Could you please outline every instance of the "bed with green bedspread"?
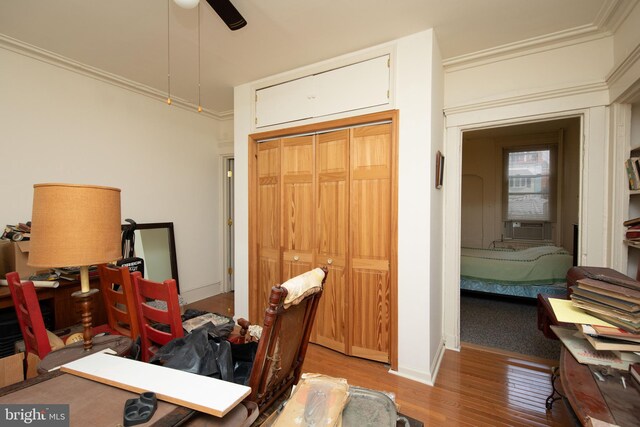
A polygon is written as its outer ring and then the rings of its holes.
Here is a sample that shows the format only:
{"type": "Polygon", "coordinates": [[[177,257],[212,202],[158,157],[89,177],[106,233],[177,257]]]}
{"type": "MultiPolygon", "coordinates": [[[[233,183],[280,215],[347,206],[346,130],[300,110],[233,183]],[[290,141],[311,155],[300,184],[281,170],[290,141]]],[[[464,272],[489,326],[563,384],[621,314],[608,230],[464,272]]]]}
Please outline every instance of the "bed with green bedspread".
{"type": "Polygon", "coordinates": [[[537,293],[544,293],[561,294],[565,291],[566,273],[572,265],[572,256],[564,248],[553,246],[540,246],[520,250],[506,249],[490,249],[462,248],[461,255],[461,288],[478,291],[529,297],[536,297],[537,293]]]}

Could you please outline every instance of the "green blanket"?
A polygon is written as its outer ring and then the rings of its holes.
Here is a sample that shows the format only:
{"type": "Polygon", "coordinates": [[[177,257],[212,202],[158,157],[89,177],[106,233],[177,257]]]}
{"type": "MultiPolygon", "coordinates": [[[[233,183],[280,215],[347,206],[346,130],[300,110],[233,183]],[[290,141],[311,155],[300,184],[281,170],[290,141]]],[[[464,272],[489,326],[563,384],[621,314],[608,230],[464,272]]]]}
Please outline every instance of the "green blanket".
{"type": "Polygon", "coordinates": [[[563,282],[566,280],[566,273],[572,265],[572,257],[567,251],[560,247],[550,246],[541,246],[521,250],[501,249],[486,249],[462,248],[461,255],[461,276],[467,278],[486,280],[508,284],[547,284],[563,282]]]}

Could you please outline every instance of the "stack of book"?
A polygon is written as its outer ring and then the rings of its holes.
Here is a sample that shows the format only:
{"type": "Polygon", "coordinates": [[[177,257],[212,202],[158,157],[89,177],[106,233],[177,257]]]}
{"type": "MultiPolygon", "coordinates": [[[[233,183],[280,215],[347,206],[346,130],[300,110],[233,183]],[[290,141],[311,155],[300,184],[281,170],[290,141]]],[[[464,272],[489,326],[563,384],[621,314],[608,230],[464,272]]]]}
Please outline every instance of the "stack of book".
{"type": "Polygon", "coordinates": [[[606,326],[581,324],[580,329],[585,337],[590,343],[595,350],[611,350],[624,360],[640,362],[640,356],[635,354],[640,352],[640,334],[636,334],[630,333],[619,328],[606,326]]]}
{"type": "Polygon", "coordinates": [[[571,298],[574,306],[578,307],[598,318],[633,334],[640,334],[640,282],[631,279],[603,278],[601,280],[593,278],[586,278],[577,280],[577,285],[572,287],[571,298]]]}
{"type": "Polygon", "coordinates": [[[25,240],[30,240],[31,222],[25,223],[18,223],[18,225],[6,225],[6,226],[0,238],[4,240],[11,240],[15,242],[25,240]]]}
{"type": "Polygon", "coordinates": [[[625,239],[628,243],[633,244],[640,244],[640,216],[639,218],[635,218],[624,221],[623,225],[627,228],[625,235],[625,239]]]}
{"type": "Polygon", "coordinates": [[[627,173],[629,184],[629,188],[631,191],[640,189],[640,159],[637,157],[631,157],[625,161],[625,169],[627,173]]]}
{"type": "Polygon", "coordinates": [[[571,299],[573,305],[608,323],[613,326],[603,326],[592,324],[582,324],[577,326],[594,350],[601,351],[605,350],[611,351],[623,361],[630,363],[640,363],[640,282],[629,279],[603,278],[601,280],[590,278],[579,279],[576,286],[572,287],[571,299]]]}
{"type": "MultiPolygon", "coordinates": [[[[63,267],[59,268],[52,269],[52,273],[57,275],[58,278],[70,281],[75,281],[80,280],[80,267],[63,267]]],[[[98,275],[97,266],[89,266],[89,277],[93,277],[98,275]]]]}

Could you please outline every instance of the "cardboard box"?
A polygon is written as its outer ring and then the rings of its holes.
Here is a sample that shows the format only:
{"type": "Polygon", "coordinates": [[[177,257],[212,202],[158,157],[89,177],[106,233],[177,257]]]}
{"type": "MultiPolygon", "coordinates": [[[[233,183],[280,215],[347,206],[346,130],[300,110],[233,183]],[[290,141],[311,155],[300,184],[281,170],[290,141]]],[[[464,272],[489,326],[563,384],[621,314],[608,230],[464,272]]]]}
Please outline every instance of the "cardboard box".
{"type": "Polygon", "coordinates": [[[7,272],[17,271],[21,279],[26,279],[40,270],[38,268],[27,265],[30,245],[30,241],[22,241],[16,242],[5,240],[0,240],[0,274],[3,279],[7,272]]]}
{"type": "Polygon", "coordinates": [[[16,383],[24,380],[23,365],[24,353],[20,353],[18,354],[14,354],[0,359],[0,387],[2,387],[16,383]]]}

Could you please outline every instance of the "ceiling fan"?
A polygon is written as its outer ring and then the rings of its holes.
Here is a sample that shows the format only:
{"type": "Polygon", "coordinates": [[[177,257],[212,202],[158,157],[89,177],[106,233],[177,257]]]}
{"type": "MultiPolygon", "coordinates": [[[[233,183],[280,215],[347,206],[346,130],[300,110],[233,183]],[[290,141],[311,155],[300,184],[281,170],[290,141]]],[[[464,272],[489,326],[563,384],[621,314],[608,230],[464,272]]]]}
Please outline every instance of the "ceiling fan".
{"type": "MultiPolygon", "coordinates": [[[[233,5],[230,0],[206,0],[207,2],[219,16],[232,32],[245,26],[247,22],[233,5]]],[[[173,0],[177,5],[183,8],[188,9],[198,6],[199,0],[173,0]]]]}

